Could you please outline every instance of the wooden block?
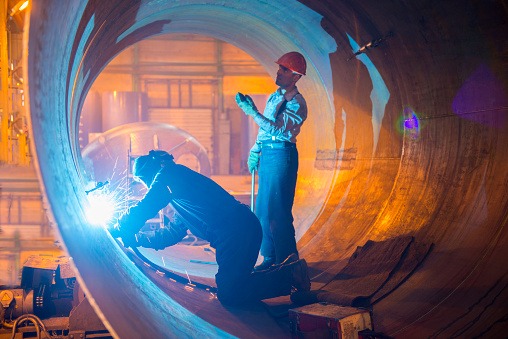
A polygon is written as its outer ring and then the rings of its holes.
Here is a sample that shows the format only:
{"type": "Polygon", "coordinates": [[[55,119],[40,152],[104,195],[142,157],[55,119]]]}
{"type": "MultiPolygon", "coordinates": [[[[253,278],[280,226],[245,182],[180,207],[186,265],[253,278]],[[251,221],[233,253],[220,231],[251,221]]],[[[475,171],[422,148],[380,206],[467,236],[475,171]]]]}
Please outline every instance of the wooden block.
{"type": "Polygon", "coordinates": [[[357,332],[367,329],[372,329],[372,323],[370,314],[368,310],[342,306],[326,303],[317,303],[289,310],[289,316],[291,333],[293,338],[327,338],[350,339],[360,338],[357,332]]]}

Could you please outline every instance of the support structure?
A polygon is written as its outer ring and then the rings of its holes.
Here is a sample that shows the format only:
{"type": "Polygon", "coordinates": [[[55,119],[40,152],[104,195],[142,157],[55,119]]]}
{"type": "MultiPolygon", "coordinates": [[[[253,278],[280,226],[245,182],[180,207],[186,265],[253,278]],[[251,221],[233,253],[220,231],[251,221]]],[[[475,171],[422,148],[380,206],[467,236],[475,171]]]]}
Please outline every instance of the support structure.
{"type": "Polygon", "coordinates": [[[9,65],[8,60],[8,51],[7,28],[7,1],[5,1],[0,4],[0,163],[4,163],[8,162],[8,125],[9,113],[8,104],[9,100],[8,95],[8,69],[9,65]]]}

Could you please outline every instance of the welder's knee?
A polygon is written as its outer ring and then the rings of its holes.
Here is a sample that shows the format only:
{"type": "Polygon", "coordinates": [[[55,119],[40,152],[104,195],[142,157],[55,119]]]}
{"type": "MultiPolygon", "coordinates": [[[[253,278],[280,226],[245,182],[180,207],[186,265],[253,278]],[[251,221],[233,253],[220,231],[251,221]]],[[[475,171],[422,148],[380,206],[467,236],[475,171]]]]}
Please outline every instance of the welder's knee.
{"type": "Polygon", "coordinates": [[[246,291],[242,292],[240,288],[238,291],[230,292],[232,291],[222,291],[218,289],[217,297],[221,304],[225,306],[234,307],[244,306],[252,303],[257,302],[257,300],[251,300],[245,296],[247,296],[246,291]]]}

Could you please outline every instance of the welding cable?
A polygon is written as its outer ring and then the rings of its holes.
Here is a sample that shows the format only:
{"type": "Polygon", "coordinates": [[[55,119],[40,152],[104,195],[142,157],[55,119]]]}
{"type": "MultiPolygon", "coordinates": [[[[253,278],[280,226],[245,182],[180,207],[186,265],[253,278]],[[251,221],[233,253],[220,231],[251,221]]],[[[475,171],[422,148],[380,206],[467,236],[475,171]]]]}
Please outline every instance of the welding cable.
{"type": "Polygon", "coordinates": [[[186,240],[187,238],[190,242],[190,239],[194,239],[189,243],[185,245],[189,246],[199,246],[200,244],[200,239],[196,236],[192,234],[188,234],[186,237],[186,240]]]}
{"type": "Polygon", "coordinates": [[[25,314],[16,319],[13,326],[12,331],[11,339],[14,339],[17,331],[20,324],[26,321],[31,321],[34,325],[38,339],[41,339],[41,330],[47,338],[51,339],[51,335],[48,333],[46,328],[43,322],[36,315],[30,314],[25,314]]]}
{"type": "MultiPolygon", "coordinates": [[[[19,325],[24,322],[29,321],[33,323],[36,331],[37,337],[39,339],[41,338],[40,325],[41,323],[43,327],[42,321],[37,317],[34,315],[26,314],[17,318],[14,323],[12,329],[11,339],[15,339],[17,330],[19,325]]],[[[50,338],[49,336],[48,334],[48,338],[50,338]]]]}
{"type": "Polygon", "coordinates": [[[17,330],[19,324],[25,321],[31,321],[34,325],[36,331],[37,337],[39,339],[41,338],[40,333],[40,329],[37,323],[37,322],[30,318],[24,316],[19,317],[14,323],[12,330],[11,339],[15,339],[17,330]]]}

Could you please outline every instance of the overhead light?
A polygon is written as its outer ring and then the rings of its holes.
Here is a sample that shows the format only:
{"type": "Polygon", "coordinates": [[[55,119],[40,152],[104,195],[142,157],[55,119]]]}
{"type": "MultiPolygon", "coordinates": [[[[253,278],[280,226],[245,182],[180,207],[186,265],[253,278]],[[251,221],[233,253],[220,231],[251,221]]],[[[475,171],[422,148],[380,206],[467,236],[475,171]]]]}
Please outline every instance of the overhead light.
{"type": "Polygon", "coordinates": [[[29,4],[29,0],[21,0],[17,2],[12,8],[9,15],[11,17],[15,15],[17,13],[22,11],[27,8],[29,4]]]}
{"type": "Polygon", "coordinates": [[[21,6],[20,6],[18,10],[21,11],[22,11],[28,7],[29,1],[30,0],[27,0],[23,2],[21,6]]]}

